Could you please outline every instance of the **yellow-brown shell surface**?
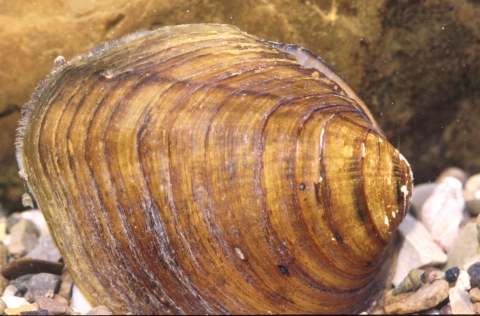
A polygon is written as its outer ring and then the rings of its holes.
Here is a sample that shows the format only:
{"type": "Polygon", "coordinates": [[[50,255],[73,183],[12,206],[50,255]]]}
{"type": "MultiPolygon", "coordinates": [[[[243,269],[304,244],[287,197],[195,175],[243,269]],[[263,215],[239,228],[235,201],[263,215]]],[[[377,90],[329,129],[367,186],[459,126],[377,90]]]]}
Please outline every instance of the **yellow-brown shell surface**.
{"type": "Polygon", "coordinates": [[[204,24],[167,27],[109,43],[56,68],[46,82],[39,87],[27,107],[19,130],[18,159],[34,197],[45,215],[50,230],[76,283],[94,304],[106,304],[116,312],[153,313],[325,313],[358,312],[369,306],[383,287],[390,261],[389,244],[408,207],[412,182],[409,165],[383,136],[368,112],[347,85],[327,67],[309,68],[322,61],[299,47],[268,42],[241,32],[233,26],[204,24]]]}

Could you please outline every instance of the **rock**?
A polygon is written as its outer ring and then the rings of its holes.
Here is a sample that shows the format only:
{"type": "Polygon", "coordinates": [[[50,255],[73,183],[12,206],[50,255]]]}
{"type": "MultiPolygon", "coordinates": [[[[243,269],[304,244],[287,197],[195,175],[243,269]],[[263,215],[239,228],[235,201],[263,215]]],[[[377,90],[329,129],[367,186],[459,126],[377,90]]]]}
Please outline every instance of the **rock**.
{"type": "Polygon", "coordinates": [[[69,305],[62,304],[59,302],[53,299],[45,297],[36,296],[35,299],[36,303],[37,303],[39,308],[42,309],[48,310],[48,314],[53,315],[69,314],[73,313],[73,309],[68,306],[69,305]]]}
{"type": "Polygon", "coordinates": [[[475,302],[473,305],[473,309],[476,314],[480,314],[480,302],[475,302]]]}
{"type": "Polygon", "coordinates": [[[24,294],[25,299],[29,302],[34,302],[35,296],[44,296],[49,293],[53,294],[57,289],[59,284],[60,276],[48,273],[40,273],[35,275],[29,280],[28,285],[28,291],[24,294]]]}
{"type": "Polygon", "coordinates": [[[60,275],[63,269],[64,265],[62,262],[55,262],[47,261],[39,259],[27,258],[20,258],[13,261],[1,268],[0,272],[5,278],[10,279],[15,279],[22,275],[34,273],[49,273],[53,274],[60,275]]]}
{"type": "Polygon", "coordinates": [[[30,312],[39,310],[40,309],[36,306],[32,305],[24,305],[26,306],[21,306],[14,308],[6,308],[4,312],[5,312],[6,315],[20,315],[24,313],[22,312],[30,312]]]}
{"type": "Polygon", "coordinates": [[[52,262],[56,262],[60,260],[61,256],[59,252],[50,235],[48,233],[41,236],[38,241],[38,245],[24,256],[30,258],[39,259],[52,262]]]}
{"type": "Polygon", "coordinates": [[[62,270],[60,289],[59,287],[58,295],[64,298],[65,300],[70,301],[72,294],[73,279],[67,269],[62,270]]]}
{"type": "MultiPolygon", "coordinates": [[[[8,263],[8,250],[7,252],[8,247],[9,246],[7,246],[1,242],[0,243],[0,268],[4,266],[8,263]]],[[[4,291],[5,288],[9,285],[9,281],[0,274],[0,293],[4,291]]]]}
{"type": "Polygon", "coordinates": [[[90,310],[86,315],[111,315],[113,314],[111,310],[106,306],[102,305],[100,305],[90,310]]]}
{"type": "Polygon", "coordinates": [[[399,227],[399,231],[403,237],[403,241],[398,256],[397,264],[394,277],[392,283],[397,287],[400,283],[411,270],[425,266],[441,265],[445,263],[447,259],[446,255],[440,247],[435,243],[424,225],[408,213],[404,220],[399,227]]]}
{"type": "Polygon", "coordinates": [[[451,309],[451,308],[450,304],[447,304],[442,307],[441,307],[439,311],[440,315],[450,315],[452,314],[451,309]]]}
{"type": "Polygon", "coordinates": [[[468,177],[467,173],[463,170],[459,168],[455,167],[449,167],[444,170],[440,174],[435,181],[438,183],[442,183],[444,179],[448,177],[452,177],[458,180],[459,180],[462,185],[463,186],[466,182],[468,177]]]}
{"type": "Polygon", "coordinates": [[[451,282],[456,282],[459,275],[460,271],[458,267],[452,267],[454,268],[447,269],[445,272],[445,280],[448,282],[453,283],[451,282]]]}
{"type": "Polygon", "coordinates": [[[40,237],[41,236],[49,235],[48,227],[46,223],[45,219],[42,213],[39,209],[34,209],[30,210],[26,210],[21,212],[20,215],[21,218],[27,219],[34,223],[40,233],[40,237]]]}
{"type": "Polygon", "coordinates": [[[447,252],[451,247],[455,241],[458,235],[464,219],[464,213],[465,201],[463,197],[462,186],[461,182],[457,179],[452,177],[445,177],[434,190],[432,194],[422,206],[420,219],[426,226],[434,240],[447,252]]]}
{"type": "Polygon", "coordinates": [[[76,285],[74,284],[72,288],[72,293],[70,307],[72,307],[74,310],[78,310],[85,314],[89,311],[93,309],[93,308],[82,293],[80,291],[76,285]]]}
{"type": "Polygon", "coordinates": [[[420,218],[420,212],[422,207],[425,202],[433,192],[435,188],[440,184],[433,182],[431,183],[424,183],[417,185],[414,186],[412,193],[411,203],[411,207],[413,214],[417,217],[415,218],[420,218]]]}
{"type": "Polygon", "coordinates": [[[479,247],[479,243],[477,237],[478,232],[476,226],[475,222],[471,221],[466,224],[461,230],[458,236],[450,250],[447,254],[448,259],[447,260],[446,268],[456,267],[462,267],[465,263],[467,259],[472,257],[477,254],[477,248],[479,247]]]}
{"type": "Polygon", "coordinates": [[[18,290],[14,285],[10,284],[4,290],[2,296],[14,296],[18,293],[20,292],[18,290]]]}
{"type": "Polygon", "coordinates": [[[0,207],[0,241],[2,241],[5,239],[7,230],[6,231],[7,218],[5,214],[5,212],[1,206],[0,207]]]}
{"type": "Polygon", "coordinates": [[[475,287],[471,289],[469,293],[470,299],[474,302],[480,302],[480,289],[477,287],[475,287]]]}
{"type": "Polygon", "coordinates": [[[478,254],[471,257],[472,258],[467,258],[465,261],[465,263],[461,269],[467,271],[470,266],[477,262],[480,262],[480,254],[478,254]]]}
{"type": "Polygon", "coordinates": [[[35,274],[25,274],[27,275],[23,275],[15,279],[12,283],[18,290],[21,294],[22,296],[27,292],[28,288],[28,283],[30,280],[35,274]]]}
{"type": "Polygon", "coordinates": [[[19,212],[14,212],[7,217],[6,222],[6,233],[10,234],[11,229],[21,218],[21,213],[19,212]]]}
{"type": "Polygon", "coordinates": [[[473,304],[470,300],[469,293],[455,286],[449,290],[449,300],[451,308],[453,314],[474,314],[473,308],[473,304]]]}
{"type": "Polygon", "coordinates": [[[38,243],[39,232],[37,228],[31,221],[25,219],[21,219],[14,225],[13,225],[10,231],[10,243],[8,249],[9,253],[15,258],[21,257],[31,250],[35,248],[38,243]]]}
{"type": "Polygon", "coordinates": [[[0,300],[0,315],[3,315],[5,310],[7,307],[6,303],[1,299],[0,300]]]}
{"type": "Polygon", "coordinates": [[[1,299],[7,306],[9,308],[16,308],[20,306],[29,305],[31,305],[22,297],[18,297],[14,296],[4,297],[2,295],[1,299]]]}
{"type": "Polygon", "coordinates": [[[57,294],[54,294],[54,295],[53,299],[64,305],[68,306],[69,305],[69,301],[63,297],[57,294]]]}
{"type": "Polygon", "coordinates": [[[465,291],[469,291],[471,288],[470,277],[466,270],[460,270],[460,272],[456,282],[455,287],[457,287],[461,290],[465,291]]]}
{"type": "Polygon", "coordinates": [[[480,262],[477,262],[473,264],[467,269],[467,271],[473,281],[478,285],[480,285],[480,262]]]}
{"type": "Polygon", "coordinates": [[[449,294],[449,285],[447,281],[443,280],[438,280],[430,284],[426,284],[420,287],[417,291],[402,293],[395,296],[392,295],[392,290],[388,292],[385,297],[385,312],[388,314],[407,314],[425,310],[434,307],[447,298],[449,294]]]}
{"type": "Polygon", "coordinates": [[[472,214],[476,215],[480,214],[480,174],[475,174],[468,179],[465,185],[464,194],[465,199],[467,208],[472,214]]]}

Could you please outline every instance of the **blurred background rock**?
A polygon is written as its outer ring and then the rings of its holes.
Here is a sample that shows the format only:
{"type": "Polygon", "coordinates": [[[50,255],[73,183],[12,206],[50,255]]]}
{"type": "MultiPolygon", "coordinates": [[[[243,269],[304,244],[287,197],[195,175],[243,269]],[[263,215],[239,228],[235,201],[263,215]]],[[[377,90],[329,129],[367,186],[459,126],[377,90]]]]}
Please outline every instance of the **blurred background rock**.
{"type": "Polygon", "coordinates": [[[235,25],[245,32],[273,41],[297,44],[307,48],[324,59],[348,81],[368,105],[390,141],[399,148],[412,165],[416,183],[432,180],[447,166],[458,166],[471,173],[480,172],[480,142],[476,139],[480,133],[480,101],[479,97],[480,75],[480,0],[372,0],[368,1],[338,0],[231,0],[128,0],[52,0],[22,1],[0,0],[0,202],[9,212],[21,208],[21,196],[26,189],[18,174],[14,149],[15,131],[22,107],[29,99],[39,81],[45,78],[52,68],[54,59],[59,55],[69,59],[105,41],[117,38],[132,32],[169,25],[192,23],[226,23],[235,25]]]}

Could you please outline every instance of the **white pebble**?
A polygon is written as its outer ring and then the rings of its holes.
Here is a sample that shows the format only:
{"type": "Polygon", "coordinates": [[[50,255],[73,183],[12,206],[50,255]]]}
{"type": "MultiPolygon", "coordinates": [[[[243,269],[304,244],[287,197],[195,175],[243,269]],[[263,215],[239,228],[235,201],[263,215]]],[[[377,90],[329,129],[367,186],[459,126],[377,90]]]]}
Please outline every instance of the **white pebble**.
{"type": "Polygon", "coordinates": [[[24,211],[20,214],[21,218],[27,219],[34,223],[37,228],[39,231],[41,236],[50,234],[49,233],[48,228],[44,217],[40,210],[36,209],[32,210],[30,210],[24,211]]]}
{"type": "Polygon", "coordinates": [[[93,308],[82,293],[80,291],[78,287],[74,284],[72,288],[72,293],[70,307],[71,307],[80,311],[84,314],[88,312],[93,308]]]}
{"type": "Polygon", "coordinates": [[[18,291],[18,290],[14,285],[10,284],[4,290],[2,297],[9,296],[15,296],[15,295],[18,291]]]}
{"type": "Polygon", "coordinates": [[[462,190],[462,184],[458,179],[451,177],[445,177],[442,181],[434,190],[432,194],[422,206],[420,219],[425,225],[436,242],[446,251],[448,251],[457,237],[463,222],[464,214],[465,201],[462,190]]]}
{"type": "Polygon", "coordinates": [[[467,271],[464,270],[460,270],[460,273],[457,279],[456,284],[455,286],[464,291],[469,291],[471,288],[470,277],[467,272],[467,271]]]}
{"type": "Polygon", "coordinates": [[[7,308],[16,308],[22,306],[30,305],[23,297],[9,296],[2,296],[1,298],[5,303],[7,306],[7,308]]]}

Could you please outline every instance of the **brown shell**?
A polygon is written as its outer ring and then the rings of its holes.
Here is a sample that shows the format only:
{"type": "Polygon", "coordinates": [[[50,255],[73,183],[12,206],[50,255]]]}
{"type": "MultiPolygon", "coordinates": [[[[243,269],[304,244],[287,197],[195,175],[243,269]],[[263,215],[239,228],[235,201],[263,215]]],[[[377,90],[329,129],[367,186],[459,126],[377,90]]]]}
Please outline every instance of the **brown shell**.
{"type": "Polygon", "coordinates": [[[19,130],[18,155],[20,167],[37,202],[45,215],[50,230],[76,283],[93,304],[106,304],[116,312],[151,313],[328,313],[360,312],[369,306],[383,287],[390,262],[389,246],[394,232],[408,209],[412,183],[409,165],[382,135],[370,114],[348,85],[316,56],[299,47],[270,42],[245,34],[233,26],[204,24],[167,27],[108,43],[57,67],[36,92],[27,107],[19,130]]]}

